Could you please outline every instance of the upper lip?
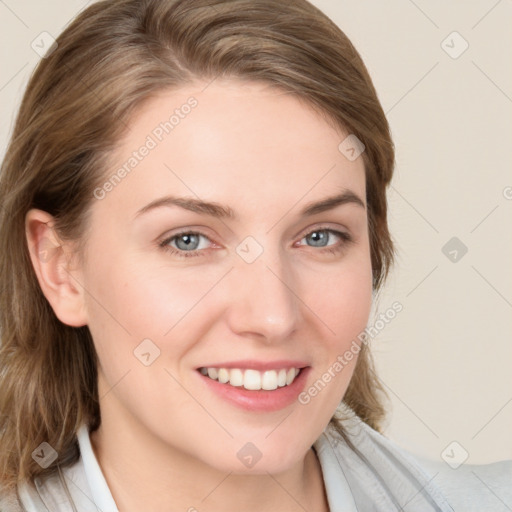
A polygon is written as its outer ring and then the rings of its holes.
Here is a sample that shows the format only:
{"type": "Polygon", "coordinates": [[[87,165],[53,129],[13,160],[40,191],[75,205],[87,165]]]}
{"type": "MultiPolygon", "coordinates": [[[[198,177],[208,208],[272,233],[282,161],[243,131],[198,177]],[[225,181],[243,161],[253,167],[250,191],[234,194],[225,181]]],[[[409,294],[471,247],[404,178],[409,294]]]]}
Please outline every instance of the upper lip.
{"type": "Polygon", "coordinates": [[[203,365],[197,369],[202,367],[207,368],[222,368],[231,369],[235,368],[240,369],[252,369],[260,371],[275,370],[290,368],[296,368],[300,369],[309,365],[304,361],[290,360],[263,361],[251,360],[241,360],[239,361],[235,361],[215,363],[203,365]]]}

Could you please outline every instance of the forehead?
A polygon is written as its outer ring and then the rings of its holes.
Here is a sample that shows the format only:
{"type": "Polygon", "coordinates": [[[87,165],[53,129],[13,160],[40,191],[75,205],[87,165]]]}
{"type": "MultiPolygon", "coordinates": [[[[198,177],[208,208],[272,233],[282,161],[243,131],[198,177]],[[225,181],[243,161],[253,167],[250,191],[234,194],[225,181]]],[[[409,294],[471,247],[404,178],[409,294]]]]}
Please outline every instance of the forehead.
{"type": "Polygon", "coordinates": [[[115,199],[117,211],[134,212],[164,193],[179,194],[228,203],[235,210],[252,214],[270,207],[304,203],[346,188],[365,198],[364,164],[361,157],[350,161],[338,147],[349,134],[336,128],[310,106],[292,94],[267,84],[219,79],[210,84],[199,82],[175,90],[165,91],[145,102],[129,122],[129,128],[112,157],[105,179],[115,178],[103,203],[105,207],[115,199]]]}

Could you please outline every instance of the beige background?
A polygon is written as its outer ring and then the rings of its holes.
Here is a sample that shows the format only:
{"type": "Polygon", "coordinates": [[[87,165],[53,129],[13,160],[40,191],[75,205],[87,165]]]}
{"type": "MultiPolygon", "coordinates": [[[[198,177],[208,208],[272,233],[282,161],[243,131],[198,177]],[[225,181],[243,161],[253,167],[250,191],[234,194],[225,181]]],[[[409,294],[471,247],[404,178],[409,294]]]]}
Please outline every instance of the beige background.
{"type": "MultiPolygon", "coordinates": [[[[392,399],[386,434],[413,453],[439,460],[443,452],[462,459],[468,453],[467,463],[476,464],[512,458],[512,339],[512,29],[512,2],[506,0],[455,2],[415,0],[367,1],[314,0],[348,35],[365,60],[391,125],[397,151],[397,171],[389,194],[391,227],[398,251],[397,266],[377,304],[376,313],[383,312],[396,300],[405,308],[379,334],[372,343],[379,372],[392,399]],[[455,246],[445,250],[459,261],[451,261],[441,250],[455,236],[469,249],[464,256],[455,246]]],[[[30,45],[43,30],[56,37],[68,22],[87,2],[60,0],[46,2],[5,0],[0,2],[0,155],[5,150],[14,114],[31,71],[40,59],[30,45]]]]}

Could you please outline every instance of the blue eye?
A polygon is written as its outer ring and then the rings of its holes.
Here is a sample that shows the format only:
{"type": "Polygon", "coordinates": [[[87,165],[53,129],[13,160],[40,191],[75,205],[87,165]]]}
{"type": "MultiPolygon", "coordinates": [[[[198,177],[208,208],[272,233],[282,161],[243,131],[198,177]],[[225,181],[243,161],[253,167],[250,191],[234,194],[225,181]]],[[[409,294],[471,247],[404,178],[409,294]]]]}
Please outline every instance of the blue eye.
{"type": "Polygon", "coordinates": [[[326,230],[320,231],[315,231],[309,234],[305,238],[305,240],[309,241],[311,246],[316,247],[324,247],[331,244],[328,243],[331,238],[332,233],[326,230]]]}
{"type": "MultiPolygon", "coordinates": [[[[187,231],[173,235],[158,244],[162,249],[178,257],[183,257],[204,256],[212,241],[205,235],[199,232],[187,231]]],[[[300,245],[307,245],[313,248],[318,248],[320,253],[325,252],[335,254],[343,250],[346,245],[352,241],[352,237],[347,233],[327,228],[317,228],[304,236],[300,241],[300,245]],[[306,244],[301,242],[306,241],[306,244]]]]}
{"type": "Polygon", "coordinates": [[[182,234],[178,236],[174,239],[178,249],[187,251],[190,250],[195,250],[198,248],[200,240],[200,235],[189,233],[191,234],[182,234]]]}
{"type": "MultiPolygon", "coordinates": [[[[325,228],[313,230],[301,239],[301,243],[304,239],[310,247],[320,247],[318,248],[334,246],[336,243],[336,239],[342,239],[341,247],[344,243],[349,242],[352,240],[351,236],[347,233],[325,228]]],[[[339,244],[337,248],[341,248],[339,244]]]]}
{"type": "Polygon", "coordinates": [[[208,246],[208,243],[202,243],[202,239],[209,241],[209,238],[200,233],[194,232],[183,232],[172,236],[160,243],[160,247],[168,251],[181,257],[188,257],[200,255],[200,251],[206,248],[205,245],[208,246]]]}

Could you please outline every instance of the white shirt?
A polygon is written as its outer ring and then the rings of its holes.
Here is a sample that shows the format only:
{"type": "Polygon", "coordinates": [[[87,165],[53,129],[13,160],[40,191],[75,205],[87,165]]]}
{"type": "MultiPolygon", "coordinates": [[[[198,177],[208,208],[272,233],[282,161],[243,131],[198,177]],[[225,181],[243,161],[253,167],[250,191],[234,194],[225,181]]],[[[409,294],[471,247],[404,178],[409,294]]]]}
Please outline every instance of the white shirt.
{"type": "MultiPolygon", "coordinates": [[[[443,462],[422,461],[429,467],[429,472],[423,470],[417,460],[397,445],[372,429],[353,414],[342,422],[348,435],[346,441],[328,426],[313,446],[317,454],[321,466],[330,512],[369,512],[376,511],[391,512],[395,511],[412,512],[484,511],[503,512],[512,510],[512,461],[482,466],[466,466],[463,471],[454,470],[443,462]]],[[[26,512],[119,512],[92,448],[87,425],[82,425],[77,433],[81,458],[73,465],[42,479],[36,478],[34,483],[25,483],[18,487],[18,495],[26,512]]],[[[0,498],[1,512],[19,512],[20,508],[6,506],[0,498]]],[[[343,414],[352,412],[343,405],[343,414]]]]}

